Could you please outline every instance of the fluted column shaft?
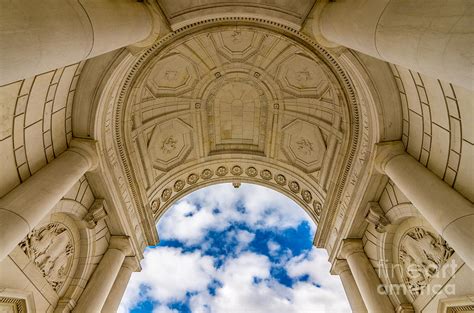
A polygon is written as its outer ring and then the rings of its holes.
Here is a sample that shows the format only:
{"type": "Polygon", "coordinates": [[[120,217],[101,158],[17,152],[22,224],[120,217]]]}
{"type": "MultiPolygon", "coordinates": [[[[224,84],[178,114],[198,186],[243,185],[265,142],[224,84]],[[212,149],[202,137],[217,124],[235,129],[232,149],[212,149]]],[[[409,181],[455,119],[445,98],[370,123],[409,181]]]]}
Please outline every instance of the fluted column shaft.
{"type": "Polygon", "coordinates": [[[379,278],[363,249],[362,243],[360,239],[350,239],[344,241],[341,253],[342,258],[346,259],[361,296],[369,313],[377,313],[381,312],[388,313],[395,312],[393,307],[387,295],[380,292],[380,288],[381,282],[379,278]]]}
{"type": "Polygon", "coordinates": [[[110,312],[117,312],[119,306],[123,296],[132,274],[139,266],[136,261],[135,257],[126,257],[113,285],[104,305],[101,311],[105,313],[110,312]]]}
{"type": "Polygon", "coordinates": [[[340,260],[336,260],[336,264],[333,268],[333,272],[340,277],[342,284],[351,307],[353,313],[367,313],[367,309],[364,303],[356,283],[346,260],[338,259],[340,260]]]}
{"type": "Polygon", "coordinates": [[[64,152],[57,158],[34,174],[23,183],[12,190],[0,199],[0,260],[7,256],[22,239],[43,219],[74,184],[88,171],[97,166],[97,156],[90,146],[90,142],[74,139],[71,143],[71,148],[64,152]]]}
{"type": "Polygon", "coordinates": [[[474,17],[474,2],[470,0],[456,0],[452,1],[438,0],[412,1],[398,0],[345,0],[329,2],[324,8],[316,20],[315,31],[328,40],[383,60],[409,68],[417,71],[470,89],[474,88],[474,73],[472,51],[474,43],[474,30],[472,21],[474,17]]]}
{"type": "Polygon", "coordinates": [[[473,204],[433,173],[404,151],[404,146],[400,141],[377,144],[376,165],[380,171],[386,174],[412,203],[433,227],[455,250],[468,265],[472,269],[474,269],[474,208],[473,204]]]}
{"type": "Polygon", "coordinates": [[[94,313],[101,312],[103,307],[120,271],[126,256],[131,254],[131,247],[128,238],[124,236],[112,236],[109,248],[103,256],[80,297],[76,306],[73,311],[74,312],[94,313]]]}
{"type": "Polygon", "coordinates": [[[152,33],[153,25],[152,17],[145,4],[135,0],[47,0],[39,1],[18,0],[14,1],[2,1],[0,16],[0,85],[28,77],[77,62],[141,41],[152,33]]]}

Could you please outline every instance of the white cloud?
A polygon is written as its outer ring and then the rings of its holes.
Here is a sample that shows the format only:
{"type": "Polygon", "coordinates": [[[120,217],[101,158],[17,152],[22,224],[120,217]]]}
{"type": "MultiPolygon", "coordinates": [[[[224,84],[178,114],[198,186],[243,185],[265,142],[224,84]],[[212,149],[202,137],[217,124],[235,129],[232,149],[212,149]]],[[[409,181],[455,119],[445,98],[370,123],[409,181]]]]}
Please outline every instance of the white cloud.
{"type": "Polygon", "coordinates": [[[145,256],[142,262],[142,271],[137,273],[133,273],[122,302],[122,312],[134,307],[137,303],[148,298],[164,303],[182,300],[186,297],[186,292],[201,292],[207,289],[207,286],[211,281],[215,273],[213,265],[213,258],[206,256],[202,256],[199,252],[187,253],[178,248],[162,247],[150,249],[145,252],[145,256]],[[140,292],[142,285],[147,288],[145,293],[140,292]]]}
{"type": "Polygon", "coordinates": [[[311,249],[308,253],[302,254],[291,259],[289,261],[285,267],[289,276],[293,278],[297,278],[305,275],[309,276],[311,281],[322,286],[324,288],[329,289],[335,292],[342,292],[341,295],[344,296],[342,285],[338,277],[330,274],[330,264],[328,261],[328,256],[325,250],[319,249],[311,249]]]}
{"type": "Polygon", "coordinates": [[[267,188],[255,185],[244,184],[237,190],[229,184],[216,185],[194,192],[171,207],[160,221],[158,229],[161,239],[173,238],[189,245],[200,243],[209,230],[223,230],[234,222],[244,223],[253,228],[266,228],[270,227],[281,229],[295,227],[303,221],[308,219],[308,216],[302,208],[288,197],[267,188]],[[237,206],[246,208],[245,212],[236,211],[237,206]],[[219,213],[213,212],[219,207],[219,213]]]}
{"type": "MultiPolygon", "coordinates": [[[[326,312],[337,313],[350,311],[346,301],[341,296],[342,285],[337,288],[319,288],[313,284],[312,278],[307,282],[298,282],[291,288],[282,285],[269,275],[271,265],[267,257],[253,253],[245,253],[236,258],[229,259],[216,275],[223,287],[217,289],[214,297],[205,292],[198,294],[190,299],[192,312],[239,313],[243,312],[262,313],[272,312],[303,313],[326,312]]],[[[296,258],[292,264],[301,265],[297,271],[299,276],[311,273],[302,269],[301,256],[296,258]]],[[[324,260],[324,255],[317,255],[312,259],[313,265],[317,265],[324,260]]],[[[312,273],[320,269],[316,268],[312,273]]],[[[320,271],[328,270],[325,268],[320,271]]]]}
{"type": "Polygon", "coordinates": [[[278,253],[281,247],[279,244],[272,240],[271,240],[267,242],[267,245],[270,255],[274,256],[275,255],[278,253]]]}
{"type": "MultiPolygon", "coordinates": [[[[302,277],[308,277],[306,281],[298,281],[290,288],[279,283],[271,274],[271,263],[267,256],[244,250],[255,238],[254,233],[241,229],[232,229],[225,234],[227,241],[237,243],[233,254],[213,257],[196,252],[186,252],[179,248],[163,247],[148,249],[142,262],[142,272],[133,274],[118,312],[127,312],[140,302],[147,300],[162,303],[152,313],[178,313],[165,305],[186,299],[187,292],[192,292],[193,296],[189,300],[192,313],[237,313],[248,312],[257,313],[280,312],[290,313],[323,312],[337,313],[350,311],[342,286],[338,278],[329,274],[330,265],[327,261],[327,255],[324,251],[313,249],[298,256],[293,256],[291,250],[271,240],[266,243],[271,256],[278,256],[278,266],[283,266],[289,276],[296,280],[302,277]],[[225,262],[217,270],[213,265],[217,258],[225,262]],[[209,284],[215,287],[215,294],[210,294],[208,288],[209,284]]],[[[160,221],[159,230],[161,239],[178,239],[186,245],[199,245],[203,249],[213,241],[203,241],[209,230],[222,231],[233,223],[245,223],[250,230],[262,228],[271,228],[276,231],[295,226],[308,219],[306,214],[298,205],[288,198],[271,190],[258,186],[244,185],[239,189],[235,189],[230,185],[217,185],[194,193],[173,206],[160,221]],[[238,212],[236,206],[247,208],[238,212]],[[219,213],[214,212],[219,207],[219,213]]]]}
{"type": "Polygon", "coordinates": [[[244,249],[254,240],[255,236],[256,235],[245,230],[239,230],[237,231],[232,231],[228,232],[228,236],[234,236],[238,243],[235,249],[235,253],[238,254],[244,249]]]}
{"type": "Polygon", "coordinates": [[[152,313],[180,313],[179,311],[174,309],[170,309],[169,307],[165,306],[160,306],[155,308],[154,308],[152,313]]]}
{"type": "Polygon", "coordinates": [[[212,258],[198,253],[185,253],[180,249],[164,247],[154,249],[150,249],[146,253],[142,272],[134,274],[127,290],[119,312],[125,312],[131,308],[140,301],[147,299],[161,302],[163,305],[156,309],[153,313],[176,313],[167,308],[165,304],[178,300],[184,300],[187,292],[197,292],[190,300],[190,306],[193,313],[234,313],[249,312],[256,313],[279,312],[293,313],[326,312],[336,313],[350,311],[341,285],[337,278],[329,274],[329,267],[326,253],[316,250],[290,259],[286,267],[289,276],[295,278],[308,275],[309,281],[295,283],[291,289],[282,285],[270,275],[271,263],[266,256],[246,251],[235,258],[229,258],[221,268],[215,269],[212,265],[212,258]],[[216,288],[215,295],[208,294],[207,286],[215,279],[221,284],[216,288]],[[149,288],[146,294],[139,294],[140,285],[145,285],[149,288]],[[319,284],[320,288],[314,285],[319,284]]]}

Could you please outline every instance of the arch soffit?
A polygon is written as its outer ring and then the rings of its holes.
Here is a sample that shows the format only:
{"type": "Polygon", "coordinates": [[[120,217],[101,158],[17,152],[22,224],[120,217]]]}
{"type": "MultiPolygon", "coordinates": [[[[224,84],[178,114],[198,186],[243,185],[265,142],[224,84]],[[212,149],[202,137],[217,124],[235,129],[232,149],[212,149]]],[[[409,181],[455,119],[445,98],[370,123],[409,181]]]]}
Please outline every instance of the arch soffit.
{"type": "MultiPolygon", "coordinates": [[[[140,218],[144,219],[151,223],[155,222],[149,212],[134,212],[133,206],[140,208],[150,208],[149,200],[142,186],[138,186],[127,145],[133,141],[132,135],[125,130],[130,127],[130,122],[124,118],[124,114],[130,109],[125,106],[131,94],[131,88],[138,78],[140,69],[163,47],[169,45],[172,41],[203,30],[207,28],[229,24],[234,25],[240,23],[244,26],[252,26],[283,34],[315,53],[330,69],[342,87],[344,102],[348,103],[345,108],[348,118],[345,145],[340,149],[346,152],[344,157],[339,158],[335,163],[339,170],[333,173],[336,178],[332,185],[335,190],[329,190],[334,196],[330,199],[332,203],[325,203],[324,207],[338,207],[341,198],[350,198],[354,191],[362,170],[370,161],[369,156],[372,146],[380,136],[375,132],[368,129],[380,130],[380,114],[374,115],[374,111],[378,111],[378,99],[369,94],[357,94],[349,76],[341,66],[335,57],[318,45],[310,38],[286,26],[260,19],[242,18],[222,18],[189,25],[170,33],[141,54],[137,56],[128,55],[122,58],[121,64],[115,68],[98,99],[98,112],[95,119],[96,131],[95,138],[99,140],[103,150],[107,167],[121,184],[121,191],[136,229],[139,225],[140,218]],[[353,188],[347,188],[348,178],[353,188]],[[128,186],[124,187],[123,181],[128,181],[128,186]],[[354,164],[355,159],[359,164],[354,164]]],[[[321,219],[332,223],[336,214],[335,210],[323,210],[321,219]]],[[[342,203],[343,210],[347,210],[349,202],[342,203]]]]}

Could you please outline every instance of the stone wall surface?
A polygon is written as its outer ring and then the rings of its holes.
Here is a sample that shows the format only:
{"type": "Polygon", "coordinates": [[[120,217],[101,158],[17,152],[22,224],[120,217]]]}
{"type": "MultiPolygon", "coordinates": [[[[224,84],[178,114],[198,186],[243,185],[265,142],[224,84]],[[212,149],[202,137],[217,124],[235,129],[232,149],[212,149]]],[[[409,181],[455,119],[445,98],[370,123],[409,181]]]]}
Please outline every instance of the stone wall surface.
{"type": "Polygon", "coordinates": [[[19,184],[25,181],[32,175],[66,150],[72,137],[72,127],[71,123],[72,103],[79,76],[84,62],[81,62],[6,85],[0,87],[0,155],[1,159],[0,168],[2,175],[0,182],[0,196],[4,195],[19,184]]]}

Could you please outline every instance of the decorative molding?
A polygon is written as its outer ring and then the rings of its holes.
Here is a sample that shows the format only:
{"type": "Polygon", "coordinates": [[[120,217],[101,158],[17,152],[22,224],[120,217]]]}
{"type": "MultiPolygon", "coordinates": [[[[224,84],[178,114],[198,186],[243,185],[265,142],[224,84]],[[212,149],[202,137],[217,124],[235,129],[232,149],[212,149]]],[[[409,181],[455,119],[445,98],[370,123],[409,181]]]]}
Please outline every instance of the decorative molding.
{"type": "Polygon", "coordinates": [[[238,188],[242,181],[249,181],[259,182],[264,185],[269,184],[276,189],[281,191],[285,194],[290,195],[296,199],[310,215],[317,224],[321,213],[321,205],[319,196],[306,187],[302,188],[303,183],[295,181],[292,177],[287,178],[287,174],[277,172],[273,174],[274,170],[265,168],[259,170],[256,166],[241,164],[228,165],[224,166],[217,163],[213,165],[210,164],[201,169],[200,176],[193,169],[191,174],[182,173],[173,176],[177,178],[173,179],[160,190],[156,190],[155,194],[160,195],[160,203],[156,199],[151,202],[152,213],[156,220],[170,206],[172,202],[181,197],[189,192],[190,188],[195,188],[195,184],[201,179],[200,183],[208,183],[227,181],[233,183],[234,187],[238,188]],[[183,186],[178,189],[172,187],[178,183],[183,186]],[[188,179],[179,178],[184,176],[188,179]],[[286,183],[289,178],[290,182],[286,183]],[[153,201],[157,201],[155,205],[153,201]],[[228,168],[232,169],[229,172],[228,168]]]}
{"type": "Polygon", "coordinates": [[[36,312],[35,302],[34,299],[33,292],[7,288],[0,288],[0,312],[13,313],[25,313],[36,312]]]}
{"type": "Polygon", "coordinates": [[[469,313],[474,312],[474,295],[464,295],[466,296],[454,297],[445,298],[439,300],[438,306],[437,313],[453,313],[462,312],[469,313]]]}
{"type": "Polygon", "coordinates": [[[27,310],[26,303],[25,299],[16,298],[4,297],[0,297],[0,313],[27,313],[27,310]]]}
{"type": "MultiPolygon", "coordinates": [[[[312,201],[314,197],[310,189],[302,189],[297,181],[292,180],[286,185],[287,178],[284,174],[280,173],[273,175],[272,171],[268,169],[263,169],[259,171],[253,166],[244,166],[236,164],[228,167],[232,169],[229,171],[227,166],[221,165],[216,165],[212,167],[207,167],[201,170],[201,179],[211,182],[226,177],[236,177],[232,179],[235,188],[239,188],[242,178],[247,178],[259,180],[270,183],[278,189],[284,189],[290,192],[300,199],[300,203],[304,203],[307,211],[315,218],[315,222],[318,223],[321,212],[321,203],[317,200],[312,201]],[[240,179],[234,179],[238,177],[240,179]]],[[[160,200],[156,199],[151,202],[152,213],[155,218],[161,215],[164,209],[170,205],[169,200],[179,198],[181,193],[186,193],[190,187],[198,181],[199,175],[192,173],[187,175],[187,180],[179,178],[175,180],[171,184],[174,188],[168,187],[164,187],[161,192],[162,205],[160,207],[160,200]],[[179,188],[175,187],[179,183],[179,188]]],[[[159,190],[157,193],[160,194],[159,190]]]]}

